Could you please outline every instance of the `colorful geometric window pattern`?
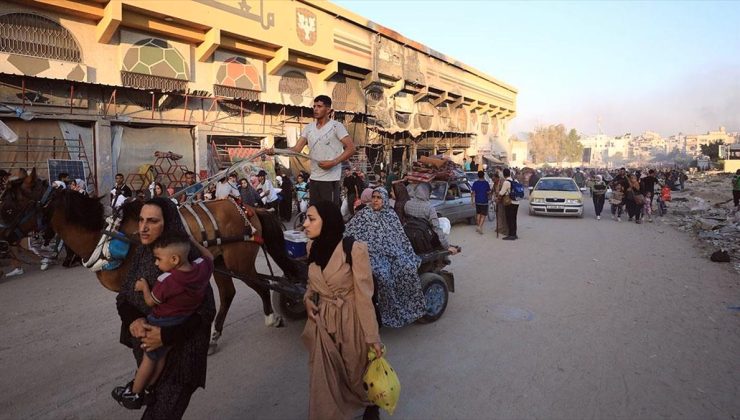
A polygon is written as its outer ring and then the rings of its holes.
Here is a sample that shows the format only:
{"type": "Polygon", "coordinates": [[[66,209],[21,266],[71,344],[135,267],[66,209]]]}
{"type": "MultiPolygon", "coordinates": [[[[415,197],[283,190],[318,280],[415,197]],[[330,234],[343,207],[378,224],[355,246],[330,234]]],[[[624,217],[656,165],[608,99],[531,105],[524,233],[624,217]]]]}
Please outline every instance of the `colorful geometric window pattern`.
{"type": "Polygon", "coordinates": [[[129,72],[182,80],[188,80],[188,72],[185,60],[178,50],[171,46],[164,40],[153,38],[147,38],[139,41],[129,48],[124,57],[123,62],[123,69],[129,72]]]}

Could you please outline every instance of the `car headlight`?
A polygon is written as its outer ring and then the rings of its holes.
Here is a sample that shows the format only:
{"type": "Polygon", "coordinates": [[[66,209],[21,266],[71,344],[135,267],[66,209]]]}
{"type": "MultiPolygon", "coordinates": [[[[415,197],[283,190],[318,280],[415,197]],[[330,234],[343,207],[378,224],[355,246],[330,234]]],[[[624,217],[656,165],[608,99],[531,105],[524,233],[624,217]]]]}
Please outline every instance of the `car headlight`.
{"type": "Polygon", "coordinates": [[[566,199],[565,204],[582,204],[582,200],[580,199],[566,199]]]}
{"type": "Polygon", "coordinates": [[[531,203],[538,204],[546,203],[544,198],[535,198],[531,200],[531,203]]]}

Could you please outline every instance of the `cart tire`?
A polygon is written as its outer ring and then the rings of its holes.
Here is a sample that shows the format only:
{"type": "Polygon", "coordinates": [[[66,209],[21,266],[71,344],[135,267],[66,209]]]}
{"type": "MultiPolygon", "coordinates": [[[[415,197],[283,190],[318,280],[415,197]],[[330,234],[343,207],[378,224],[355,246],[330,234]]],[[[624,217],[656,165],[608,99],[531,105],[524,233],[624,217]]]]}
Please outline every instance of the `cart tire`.
{"type": "Polygon", "coordinates": [[[435,273],[428,272],[420,275],[422,290],[425,300],[426,310],[426,314],[420,318],[417,322],[423,324],[432,323],[439,319],[445,311],[447,306],[449,294],[448,287],[443,277],[435,273]]]}
{"type": "Polygon", "coordinates": [[[290,320],[301,320],[306,318],[307,314],[306,309],[302,301],[296,301],[287,296],[282,294],[278,294],[278,302],[280,313],[290,320]]]}
{"type": "Polygon", "coordinates": [[[306,217],[306,212],[302,212],[297,215],[297,216],[294,222],[293,229],[296,230],[301,230],[305,221],[306,217]]]}

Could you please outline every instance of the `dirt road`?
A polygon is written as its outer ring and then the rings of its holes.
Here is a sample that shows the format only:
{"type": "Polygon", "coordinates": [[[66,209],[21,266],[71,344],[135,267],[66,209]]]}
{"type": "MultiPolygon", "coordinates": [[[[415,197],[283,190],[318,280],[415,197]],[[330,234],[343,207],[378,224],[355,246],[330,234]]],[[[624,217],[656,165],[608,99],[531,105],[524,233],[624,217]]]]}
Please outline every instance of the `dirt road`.
{"type": "MultiPolygon", "coordinates": [[[[640,225],[593,219],[590,203],[584,220],[529,217],[525,203],[519,211],[520,241],[497,241],[489,223],[485,236],[476,234],[473,226],[454,225],[451,242],[463,245],[464,254],[455,258],[452,266],[458,285],[445,315],[437,323],[380,331],[403,388],[395,419],[665,418],[737,418],[740,414],[740,278],[728,267],[707,260],[686,235],[659,223],[640,225]]],[[[110,397],[110,389],[131,379],[135,368],[130,352],[117,343],[119,324],[112,293],[103,289],[88,271],[55,267],[48,272],[30,271],[22,277],[0,280],[0,366],[0,418],[136,419],[142,414],[121,409],[110,397]]],[[[281,329],[266,329],[255,292],[239,284],[219,353],[209,358],[208,387],[195,393],[186,419],[302,419],[307,413],[307,357],[299,339],[303,324],[296,321],[281,329]]]]}

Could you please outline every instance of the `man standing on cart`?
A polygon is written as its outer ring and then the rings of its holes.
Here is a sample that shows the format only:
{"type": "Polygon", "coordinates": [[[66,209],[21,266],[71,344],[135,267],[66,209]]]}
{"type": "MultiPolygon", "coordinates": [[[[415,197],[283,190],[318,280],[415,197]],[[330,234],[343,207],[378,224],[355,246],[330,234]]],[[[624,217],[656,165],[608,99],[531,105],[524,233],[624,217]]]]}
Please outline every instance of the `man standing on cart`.
{"type": "MultiPolygon", "coordinates": [[[[310,206],[324,200],[334,202],[338,208],[341,204],[341,163],[349,159],[355,153],[355,146],[345,127],[338,121],[331,119],[333,111],[331,98],[325,95],[319,95],[314,99],[313,110],[314,121],[306,126],[300,136],[296,145],[289,149],[294,152],[300,153],[307,144],[309,148],[309,155],[311,159],[311,181],[309,185],[309,194],[310,206]]],[[[275,149],[269,149],[267,154],[272,154],[275,149]]]]}

